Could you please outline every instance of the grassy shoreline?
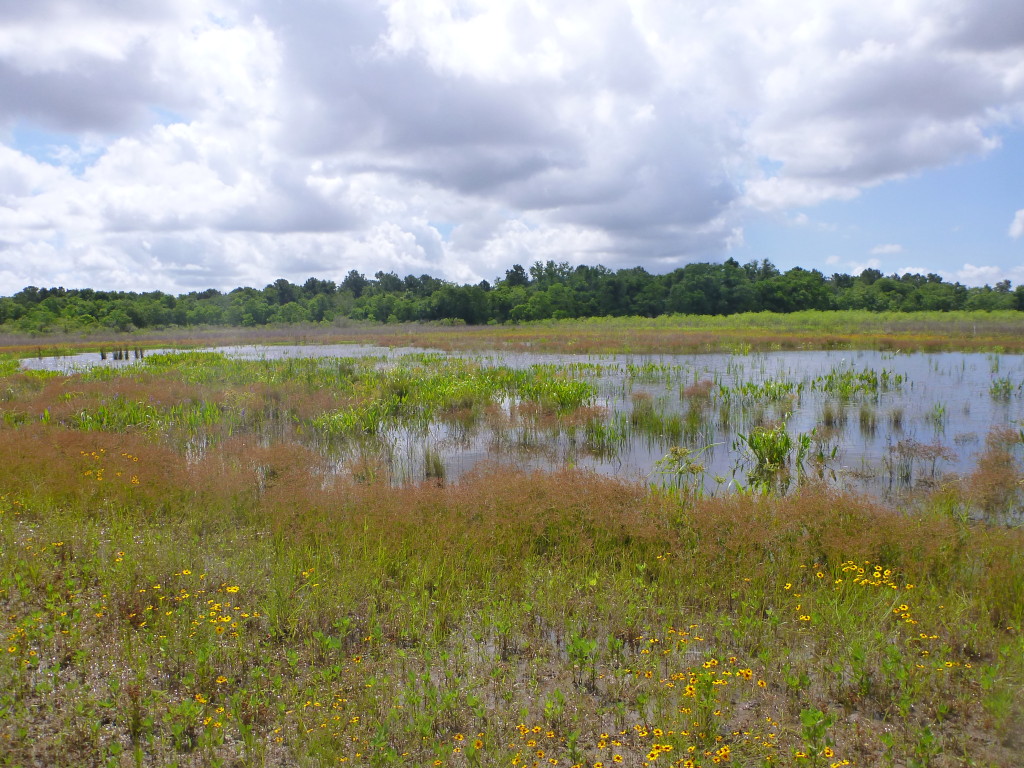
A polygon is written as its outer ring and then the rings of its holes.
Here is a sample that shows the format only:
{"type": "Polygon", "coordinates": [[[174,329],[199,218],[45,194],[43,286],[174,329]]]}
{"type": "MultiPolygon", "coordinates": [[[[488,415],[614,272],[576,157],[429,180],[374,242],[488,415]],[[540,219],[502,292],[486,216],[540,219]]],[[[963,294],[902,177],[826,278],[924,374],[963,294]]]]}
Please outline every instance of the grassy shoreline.
{"type": "Polygon", "coordinates": [[[171,329],[122,334],[97,332],[93,334],[0,335],[0,354],[23,356],[132,348],[217,346],[233,344],[354,343],[436,348],[449,351],[495,349],[588,354],[611,353],[667,353],[738,352],[790,349],[856,348],[913,351],[1024,351],[1024,312],[959,312],[875,313],[860,311],[807,311],[788,314],[750,313],[727,316],[672,315],[653,318],[595,318],[490,326],[466,326],[411,324],[386,325],[376,324],[300,325],[275,327],[171,329]]]}

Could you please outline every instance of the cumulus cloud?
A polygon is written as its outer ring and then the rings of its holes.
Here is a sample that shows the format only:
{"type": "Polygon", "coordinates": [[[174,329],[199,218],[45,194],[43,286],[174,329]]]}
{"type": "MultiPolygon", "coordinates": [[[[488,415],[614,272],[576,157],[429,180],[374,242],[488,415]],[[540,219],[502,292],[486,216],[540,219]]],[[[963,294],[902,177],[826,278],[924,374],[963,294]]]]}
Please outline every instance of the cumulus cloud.
{"type": "Polygon", "coordinates": [[[902,253],[904,249],[902,245],[898,244],[882,244],[871,248],[870,253],[874,255],[888,255],[902,253]]]}
{"type": "Polygon", "coordinates": [[[1022,209],[1017,211],[1011,224],[1009,230],[1010,237],[1016,239],[1024,235],[1024,209],[1022,209]]]}
{"type": "MultiPolygon", "coordinates": [[[[525,0],[314,2],[194,0],[83,0],[77,3],[42,0],[0,7],[0,293],[29,283],[184,288],[268,282],[276,277],[341,276],[350,268],[432,273],[463,281],[494,277],[511,264],[550,259],[668,269],[687,260],[717,258],[742,242],[743,225],[752,215],[856,198],[867,188],[994,150],[1000,130],[1024,114],[1023,27],[1019,3],[1004,0],[999,24],[988,7],[962,0],[946,3],[795,0],[782,6],[759,2],[670,4],[649,0],[571,0],[555,8],[525,0]],[[34,131],[50,136],[45,155],[23,138],[34,131]]],[[[1010,227],[1013,238],[1024,233],[1024,210],[1010,227]]]]}
{"type": "Polygon", "coordinates": [[[882,270],[882,261],[872,258],[862,262],[856,261],[847,262],[848,273],[855,276],[867,269],[871,269],[882,270]]]}
{"type": "Polygon", "coordinates": [[[1009,268],[995,265],[977,265],[965,263],[962,267],[954,271],[950,278],[969,286],[993,285],[1003,280],[1009,280],[1016,284],[1024,284],[1024,267],[1013,267],[1009,268]]]}
{"type": "Polygon", "coordinates": [[[910,265],[912,266],[905,266],[895,270],[895,273],[901,275],[906,274],[923,275],[927,275],[931,273],[936,273],[936,270],[920,266],[910,265]]]}

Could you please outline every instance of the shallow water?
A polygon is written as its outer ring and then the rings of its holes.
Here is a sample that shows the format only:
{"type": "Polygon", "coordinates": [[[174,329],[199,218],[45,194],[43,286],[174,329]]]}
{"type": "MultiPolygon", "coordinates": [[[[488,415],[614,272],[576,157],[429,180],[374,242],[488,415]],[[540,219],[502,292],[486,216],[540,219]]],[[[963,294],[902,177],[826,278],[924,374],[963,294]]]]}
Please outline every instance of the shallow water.
{"type": "MultiPolygon", "coordinates": [[[[556,426],[549,429],[521,426],[496,431],[483,424],[434,423],[424,430],[389,429],[380,445],[360,449],[339,461],[350,461],[369,450],[388,465],[395,481],[423,478],[429,451],[442,461],[446,478],[456,478],[486,459],[542,469],[571,464],[606,473],[664,481],[671,478],[658,474],[656,463],[674,446],[685,446],[706,468],[702,479],[707,490],[745,484],[754,457],[737,438],[758,426],[784,423],[790,436],[809,435],[810,450],[800,469],[806,476],[819,476],[841,487],[882,492],[935,483],[945,474],[970,472],[992,428],[1020,429],[1024,415],[1024,356],[974,353],[906,354],[870,351],[802,351],[746,354],[660,355],[579,355],[493,352],[459,355],[485,364],[522,368],[543,364],[595,383],[599,393],[596,404],[606,409],[606,420],[626,432],[606,450],[594,450],[581,427],[556,426]],[[875,391],[821,391],[822,376],[869,372],[889,382],[875,391]],[[665,433],[638,429],[629,419],[635,407],[648,407],[665,419],[677,415],[686,428],[665,433]],[[697,382],[709,382],[713,393],[706,399],[681,394],[697,382]]],[[[347,345],[237,346],[211,349],[241,359],[269,359],[378,356],[388,365],[410,353],[438,352],[434,350],[347,345]]],[[[23,368],[72,372],[97,365],[120,366],[136,364],[137,360],[101,361],[96,353],[23,360],[23,368]]]]}

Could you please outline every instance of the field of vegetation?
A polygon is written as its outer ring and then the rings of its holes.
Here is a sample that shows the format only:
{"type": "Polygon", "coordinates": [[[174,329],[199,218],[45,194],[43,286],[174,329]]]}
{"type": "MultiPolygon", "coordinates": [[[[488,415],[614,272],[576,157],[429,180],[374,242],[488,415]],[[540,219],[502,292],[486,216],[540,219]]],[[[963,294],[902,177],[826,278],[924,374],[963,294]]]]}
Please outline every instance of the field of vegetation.
{"type": "MultiPolygon", "coordinates": [[[[595,450],[613,414],[603,412],[587,379],[567,367],[480,365],[424,353],[395,364],[377,359],[239,360],[201,351],[148,355],[134,365],[66,373],[22,370],[12,355],[0,366],[0,765],[103,765],[774,766],[1017,766],[1024,750],[1024,533],[1021,529],[1021,424],[1007,422],[987,434],[972,470],[891,503],[839,491],[798,470],[800,445],[767,419],[745,431],[749,468],[742,492],[710,493],[700,481],[702,454],[682,436],[645,482],[567,467],[528,472],[507,463],[480,463],[454,481],[429,446],[440,424],[450,436],[484,423],[534,436],[577,434],[595,450]],[[424,441],[416,468],[396,477],[381,435],[398,427],[424,441]]],[[[316,338],[449,348],[633,352],[850,345],[936,349],[1019,349],[1019,321],[998,315],[875,316],[850,335],[851,317],[799,314],[734,318],[602,320],[482,329],[318,329],[316,338]]],[[[755,396],[698,381],[677,389],[686,402],[755,396]]],[[[170,338],[89,339],[107,352],[166,344],[170,338]]],[[[640,432],[659,414],[639,397],[624,424],[640,432]]],[[[994,372],[991,399],[1019,397],[1019,383],[994,372]]],[[[196,345],[228,341],[225,337],[195,336],[196,345]]],[[[46,344],[70,349],[71,337],[46,344]]]]}
{"type": "Polygon", "coordinates": [[[873,349],[915,351],[973,350],[991,352],[1024,352],[1024,313],[1016,311],[887,312],[810,310],[788,313],[759,312],[730,315],[666,315],[658,317],[600,317],[500,325],[455,326],[432,323],[407,323],[392,325],[338,321],[333,323],[280,325],[274,327],[222,329],[214,326],[153,330],[128,334],[105,330],[38,335],[13,332],[0,334],[0,352],[18,356],[64,354],[84,350],[109,352],[159,346],[209,346],[263,343],[358,343],[403,347],[424,347],[443,350],[520,350],[582,354],[607,353],[674,353],[739,352],[788,349],[873,349]]]}

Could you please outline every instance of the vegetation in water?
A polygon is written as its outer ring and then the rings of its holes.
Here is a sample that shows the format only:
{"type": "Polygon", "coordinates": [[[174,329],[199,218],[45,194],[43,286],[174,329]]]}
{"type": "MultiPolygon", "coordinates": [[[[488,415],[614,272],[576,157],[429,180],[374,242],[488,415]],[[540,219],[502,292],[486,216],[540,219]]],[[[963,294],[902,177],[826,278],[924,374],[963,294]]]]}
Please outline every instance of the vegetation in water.
{"type": "MultiPolygon", "coordinates": [[[[1017,765],[1024,726],[1024,583],[1019,426],[992,431],[967,475],[942,478],[943,446],[901,441],[878,473],[877,483],[934,476],[929,493],[904,498],[897,509],[875,498],[839,492],[805,477],[828,442],[771,419],[814,388],[781,375],[733,396],[695,371],[674,366],[518,368],[424,354],[394,359],[236,360],[214,353],[151,355],[136,366],[68,374],[0,370],[0,762],[12,765],[588,765],[1017,765]],[[615,478],[569,467],[543,472],[490,463],[455,477],[439,446],[445,440],[471,442],[482,424],[494,442],[529,455],[558,443],[614,453],[629,440],[694,440],[665,451],[646,479],[615,478]],[[722,445],[709,440],[725,412],[743,431],[754,474],[794,476],[789,486],[705,475],[722,445]],[[621,410],[608,397],[609,381],[622,390],[621,410]],[[396,472],[403,449],[414,463],[396,472]],[[671,408],[685,408],[678,433],[671,408]]],[[[849,401],[873,405],[875,390],[853,388],[849,401]]]]}

